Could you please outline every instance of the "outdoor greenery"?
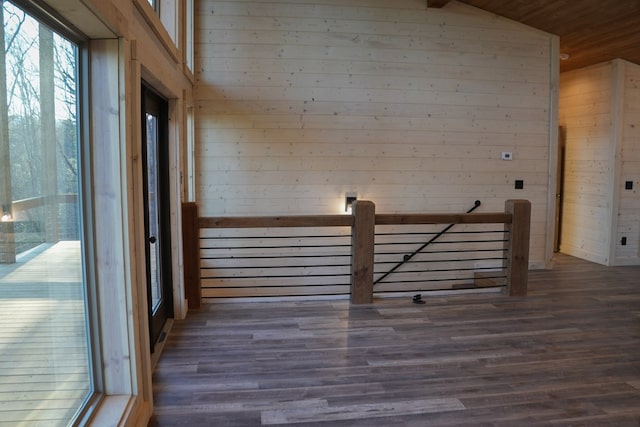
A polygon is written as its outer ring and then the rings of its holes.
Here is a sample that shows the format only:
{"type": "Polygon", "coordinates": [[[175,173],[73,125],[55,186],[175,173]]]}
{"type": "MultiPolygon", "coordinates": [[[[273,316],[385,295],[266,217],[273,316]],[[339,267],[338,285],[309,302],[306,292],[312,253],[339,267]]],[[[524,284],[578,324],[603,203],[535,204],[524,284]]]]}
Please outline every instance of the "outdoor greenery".
{"type": "Polygon", "coordinates": [[[0,120],[4,121],[0,129],[0,161],[2,165],[0,172],[0,200],[5,211],[12,205],[18,233],[22,230],[29,246],[46,241],[78,238],[77,202],[65,207],[55,195],[78,194],[78,113],[76,107],[78,81],[76,73],[77,55],[76,45],[61,37],[6,0],[1,10],[3,24],[2,33],[4,48],[0,72],[0,88],[6,91],[5,108],[0,109],[0,120]],[[15,202],[34,198],[39,200],[35,207],[17,210],[15,202]],[[47,228],[57,231],[47,234],[47,228]]]}

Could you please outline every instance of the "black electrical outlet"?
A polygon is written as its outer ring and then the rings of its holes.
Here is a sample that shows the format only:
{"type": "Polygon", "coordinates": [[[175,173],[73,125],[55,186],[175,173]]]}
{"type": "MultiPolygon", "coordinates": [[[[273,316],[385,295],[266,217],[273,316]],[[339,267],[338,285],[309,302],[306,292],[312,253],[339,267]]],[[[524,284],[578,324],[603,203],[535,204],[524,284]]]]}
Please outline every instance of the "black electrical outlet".
{"type": "Polygon", "coordinates": [[[515,189],[522,189],[524,188],[524,184],[523,180],[515,180],[515,189]]]}
{"type": "Polygon", "coordinates": [[[633,181],[626,181],[625,184],[625,189],[628,190],[632,190],[633,188],[633,181]]]}
{"type": "Polygon", "coordinates": [[[627,239],[626,237],[622,237],[621,240],[621,245],[623,245],[623,246],[627,244],[627,239]]]}

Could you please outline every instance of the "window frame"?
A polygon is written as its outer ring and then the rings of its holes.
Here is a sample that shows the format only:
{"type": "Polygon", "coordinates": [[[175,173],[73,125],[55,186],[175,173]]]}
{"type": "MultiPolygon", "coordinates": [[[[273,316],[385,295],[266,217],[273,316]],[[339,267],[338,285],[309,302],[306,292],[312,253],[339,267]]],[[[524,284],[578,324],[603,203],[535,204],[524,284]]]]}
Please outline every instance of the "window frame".
{"type": "Polygon", "coordinates": [[[181,43],[180,38],[178,22],[175,22],[171,34],[164,21],[172,17],[176,21],[179,16],[179,12],[177,5],[172,9],[171,14],[165,14],[164,18],[154,10],[148,0],[132,0],[135,6],[142,15],[145,20],[162,45],[175,63],[179,64],[182,60],[180,51],[178,47],[181,43]]]}
{"type": "Polygon", "coordinates": [[[182,11],[183,17],[180,21],[182,28],[182,48],[185,73],[192,83],[194,82],[195,57],[195,53],[194,49],[195,45],[195,5],[194,0],[184,0],[184,5],[182,11]]]}
{"type": "MultiPolygon", "coordinates": [[[[148,340],[147,309],[143,285],[145,272],[139,261],[144,237],[140,204],[139,184],[141,179],[139,154],[135,148],[140,136],[139,126],[131,125],[139,122],[140,100],[136,89],[143,78],[149,81],[169,99],[170,131],[170,162],[183,161],[177,151],[182,134],[183,101],[178,94],[193,96],[183,88],[186,82],[165,85],[155,77],[164,73],[158,64],[175,62],[176,70],[183,69],[182,54],[146,0],[134,0],[130,2],[87,0],[19,0],[44,5],[77,28],[88,40],[87,76],[85,83],[87,104],[81,106],[87,112],[84,123],[90,149],[87,153],[90,176],[90,190],[92,223],[85,226],[93,231],[92,273],[96,278],[94,293],[97,308],[90,314],[97,324],[92,339],[101,346],[103,360],[95,366],[96,373],[102,381],[101,400],[91,403],[91,408],[77,423],[95,426],[142,425],[151,417],[153,407],[152,376],[155,359],[151,357],[148,340]],[[139,33],[149,37],[167,57],[152,59],[149,53],[138,48],[139,40],[133,36],[139,33]]],[[[171,168],[172,202],[172,237],[177,236],[174,244],[174,309],[177,316],[185,317],[187,309],[181,272],[179,189],[178,170],[171,168]]]]}
{"type": "Polygon", "coordinates": [[[76,67],[76,127],[78,142],[78,180],[79,226],[82,239],[82,250],[83,280],[85,287],[85,318],[86,336],[89,355],[88,367],[91,384],[91,390],[71,421],[71,425],[83,425],[90,419],[103,400],[104,378],[102,371],[102,349],[99,332],[97,285],[95,270],[95,227],[93,203],[93,192],[92,157],[89,117],[90,104],[89,95],[89,39],[74,26],[62,18],[46,4],[36,0],[7,0],[43,25],[75,45],[77,50],[76,67]]]}
{"type": "Polygon", "coordinates": [[[156,13],[160,16],[160,1],[158,0],[147,0],[150,5],[156,13]]]}

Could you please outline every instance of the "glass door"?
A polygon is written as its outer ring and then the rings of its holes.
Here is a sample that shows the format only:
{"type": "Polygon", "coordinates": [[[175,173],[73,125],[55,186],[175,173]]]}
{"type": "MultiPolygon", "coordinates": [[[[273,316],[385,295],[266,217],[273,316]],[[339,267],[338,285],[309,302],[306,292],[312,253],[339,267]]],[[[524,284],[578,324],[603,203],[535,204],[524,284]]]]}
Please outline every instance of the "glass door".
{"type": "Polygon", "coordinates": [[[143,188],[145,196],[146,268],[150,319],[150,336],[152,353],[155,344],[160,338],[164,324],[168,318],[172,316],[170,231],[168,219],[169,215],[168,185],[169,181],[168,170],[168,142],[167,135],[168,129],[167,102],[147,86],[143,84],[142,95],[142,120],[143,188]]]}
{"type": "Polygon", "coordinates": [[[0,104],[0,426],[44,425],[53,427],[72,425],[82,416],[100,381],[94,374],[94,363],[98,356],[92,343],[90,290],[95,289],[91,271],[92,236],[89,231],[91,200],[88,186],[89,164],[86,160],[88,145],[81,130],[84,97],[82,91],[83,62],[82,41],[58,21],[37,8],[24,9],[18,2],[3,1],[0,5],[0,96],[3,100],[0,104]],[[55,29],[47,24],[55,21],[55,29]]]}

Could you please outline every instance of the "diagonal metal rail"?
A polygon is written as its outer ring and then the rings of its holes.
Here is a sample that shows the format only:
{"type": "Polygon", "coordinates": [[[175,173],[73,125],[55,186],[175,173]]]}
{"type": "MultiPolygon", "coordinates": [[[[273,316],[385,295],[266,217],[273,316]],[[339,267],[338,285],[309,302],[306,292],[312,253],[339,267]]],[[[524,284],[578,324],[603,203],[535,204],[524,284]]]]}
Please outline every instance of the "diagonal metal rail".
{"type": "MultiPolygon", "coordinates": [[[[419,253],[443,235],[456,224],[450,224],[435,235],[428,241],[422,245],[411,254],[405,254],[402,261],[401,261],[373,282],[374,286],[380,282],[395,271],[401,266],[407,262],[417,254],[419,253]]],[[[474,206],[467,210],[466,213],[471,213],[481,205],[481,201],[477,200],[474,202],[474,206]]]]}

